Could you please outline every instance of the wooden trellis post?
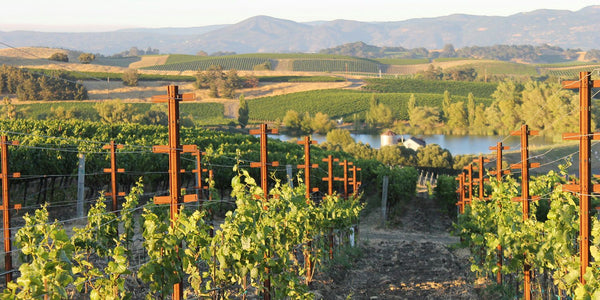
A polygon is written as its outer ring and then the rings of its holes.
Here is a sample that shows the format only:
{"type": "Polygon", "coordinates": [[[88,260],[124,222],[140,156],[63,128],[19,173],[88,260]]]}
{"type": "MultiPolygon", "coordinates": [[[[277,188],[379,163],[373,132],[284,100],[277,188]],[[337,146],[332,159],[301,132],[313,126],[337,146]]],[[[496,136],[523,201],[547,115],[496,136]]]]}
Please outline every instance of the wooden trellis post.
{"type": "MultiPolygon", "coordinates": [[[[521,190],[521,197],[516,197],[512,200],[522,202],[522,207],[523,221],[526,221],[529,217],[529,201],[538,200],[540,196],[535,196],[531,197],[529,194],[529,169],[539,167],[540,163],[529,163],[528,139],[529,135],[537,135],[539,131],[530,131],[527,125],[523,124],[520,131],[512,131],[511,135],[516,136],[520,136],[521,140],[521,163],[511,165],[511,169],[520,169],[522,173],[521,190]]],[[[531,266],[524,262],[524,299],[528,300],[531,299],[531,266]]]]}
{"type": "MultiPolygon", "coordinates": [[[[9,178],[19,178],[21,174],[17,172],[10,174],[8,172],[8,145],[18,145],[19,141],[13,141],[11,142],[7,141],[7,136],[1,136],[0,144],[1,166],[1,171],[0,178],[2,181],[2,206],[0,207],[3,211],[3,222],[4,230],[3,230],[5,258],[5,267],[6,275],[5,273],[6,285],[12,280],[12,270],[11,235],[10,214],[11,206],[10,208],[9,183],[9,178]]],[[[21,204],[15,204],[14,209],[21,209],[21,204]]]]}
{"type": "Polygon", "coordinates": [[[337,158],[333,158],[332,155],[328,155],[328,157],[321,160],[328,163],[328,176],[321,179],[324,181],[328,181],[328,195],[332,195],[333,193],[333,183],[334,179],[333,170],[333,162],[337,162],[340,160],[337,158]]]}
{"type": "Polygon", "coordinates": [[[110,149],[111,164],[111,168],[105,168],[103,172],[111,174],[111,191],[106,193],[105,192],[105,196],[110,196],[112,199],[112,209],[114,213],[118,215],[118,209],[117,196],[125,196],[125,192],[118,192],[117,173],[122,173],[126,171],[122,168],[117,169],[116,162],[116,149],[122,149],[124,145],[116,145],[114,140],[108,145],[103,146],[103,149],[110,149]]]}
{"type": "Polygon", "coordinates": [[[569,89],[579,89],[580,109],[580,133],[567,133],[563,134],[563,139],[568,140],[579,140],[579,184],[569,184],[563,185],[563,190],[573,192],[578,194],[580,199],[580,236],[579,240],[580,244],[580,283],[585,284],[584,276],[589,265],[590,251],[590,216],[589,216],[591,193],[600,193],[600,185],[591,183],[591,161],[590,157],[591,149],[591,140],[600,140],[600,133],[595,133],[591,132],[591,88],[596,88],[600,87],[600,80],[591,80],[590,72],[580,72],[578,81],[566,81],[562,83],[563,87],[569,89]]]}
{"type": "MultiPolygon", "coordinates": [[[[169,140],[167,146],[153,146],[153,153],[169,153],[169,196],[160,196],[154,197],[154,203],[159,204],[170,204],[170,221],[172,228],[177,220],[179,207],[182,202],[188,202],[197,201],[198,198],[196,194],[181,195],[181,186],[180,175],[183,170],[180,169],[180,156],[181,152],[194,153],[198,148],[194,145],[180,145],[179,132],[180,127],[179,112],[179,101],[194,100],[194,94],[178,94],[178,86],[170,85],[168,88],[168,95],[154,96],[152,98],[154,102],[168,102],[168,124],[169,140]]],[[[178,300],[183,298],[183,284],[180,282],[174,284],[172,298],[174,300],[178,300]]]]}
{"type": "MultiPolygon", "coordinates": [[[[511,148],[508,146],[502,146],[502,142],[498,142],[496,147],[490,147],[489,150],[496,150],[496,170],[490,172],[490,174],[495,175],[498,182],[501,183],[503,175],[510,174],[510,170],[502,170],[503,157],[502,154],[503,150],[508,150],[511,148]]],[[[496,278],[499,285],[503,282],[502,273],[501,273],[503,261],[502,246],[498,244],[497,249],[498,262],[497,263],[498,269],[496,278]]],[[[499,204],[499,205],[501,209],[501,204],[499,204]]]]}

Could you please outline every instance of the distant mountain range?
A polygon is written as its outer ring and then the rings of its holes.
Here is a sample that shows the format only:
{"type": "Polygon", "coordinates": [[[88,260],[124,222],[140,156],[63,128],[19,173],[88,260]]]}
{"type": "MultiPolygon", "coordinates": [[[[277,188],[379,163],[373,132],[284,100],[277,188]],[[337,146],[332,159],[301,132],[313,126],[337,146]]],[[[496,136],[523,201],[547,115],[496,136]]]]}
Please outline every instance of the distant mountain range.
{"type": "Polygon", "coordinates": [[[25,31],[0,32],[0,41],[15,47],[34,46],[54,47],[110,55],[136,47],[140,49],[157,48],[163,53],[195,54],[201,50],[210,53],[220,51],[232,51],[237,53],[278,52],[313,52],[343,44],[359,41],[378,46],[401,46],[407,48],[441,49],[445,44],[451,44],[456,48],[468,46],[488,46],[501,44],[520,45],[532,45],[549,44],[563,48],[600,49],[600,5],[587,7],[575,12],[563,10],[538,10],[516,14],[505,17],[456,14],[442,17],[413,19],[395,22],[362,22],[347,20],[339,20],[302,23],[265,16],[256,16],[235,24],[185,28],[142,28],[103,32],[75,33],[56,33],[25,31]]]}

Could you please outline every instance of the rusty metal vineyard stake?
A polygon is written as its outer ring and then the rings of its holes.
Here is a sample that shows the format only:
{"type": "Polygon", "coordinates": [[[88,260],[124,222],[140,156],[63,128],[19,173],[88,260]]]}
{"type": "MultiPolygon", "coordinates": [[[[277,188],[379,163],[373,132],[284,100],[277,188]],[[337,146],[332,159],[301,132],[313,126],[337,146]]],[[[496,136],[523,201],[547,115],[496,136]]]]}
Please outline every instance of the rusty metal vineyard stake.
{"type": "Polygon", "coordinates": [[[263,201],[268,201],[268,166],[272,166],[276,167],[279,166],[279,163],[275,161],[270,163],[268,161],[268,147],[267,134],[277,134],[279,130],[275,129],[268,129],[267,124],[261,124],[258,130],[254,129],[249,131],[250,134],[260,134],[260,162],[251,162],[250,167],[256,168],[260,168],[261,180],[261,187],[264,193],[264,197],[263,201]]]}
{"type": "Polygon", "coordinates": [[[338,177],[334,178],[334,180],[343,182],[344,193],[343,195],[344,199],[347,199],[348,195],[348,184],[349,180],[348,173],[348,167],[353,165],[353,163],[346,160],[343,161],[338,164],[343,167],[343,177],[338,177]]]}
{"type": "Polygon", "coordinates": [[[191,154],[196,157],[196,168],[191,172],[196,173],[196,184],[195,188],[197,192],[196,193],[198,196],[199,205],[201,208],[203,199],[204,198],[199,195],[201,194],[203,189],[202,176],[202,172],[207,170],[205,168],[203,171],[201,163],[202,156],[206,154],[206,152],[203,152],[198,149],[197,149],[191,154]]]}
{"type": "Polygon", "coordinates": [[[362,170],[362,169],[355,166],[352,166],[350,169],[352,176],[349,180],[349,183],[352,185],[353,189],[353,194],[355,197],[358,193],[358,190],[362,182],[358,181],[357,176],[357,172],[362,170]]]}
{"type": "Polygon", "coordinates": [[[333,170],[333,162],[337,162],[340,160],[337,158],[333,158],[332,155],[328,155],[328,157],[321,160],[328,163],[328,176],[321,179],[324,181],[328,181],[328,195],[332,195],[333,193],[333,183],[334,179],[333,170]]]}
{"type": "MultiPolygon", "coordinates": [[[[489,147],[490,150],[497,150],[496,157],[496,171],[490,171],[490,174],[495,175],[499,184],[502,180],[503,175],[510,174],[510,170],[502,170],[502,164],[503,160],[502,151],[504,150],[508,150],[511,148],[508,146],[503,146],[502,142],[498,142],[496,147],[489,147]]],[[[496,278],[497,284],[501,285],[503,280],[502,275],[503,254],[502,246],[499,244],[497,247],[497,257],[498,261],[497,263],[498,269],[496,278]]],[[[499,204],[500,210],[501,208],[501,204],[499,204]]]]}
{"type": "Polygon", "coordinates": [[[591,147],[591,140],[600,140],[600,133],[595,133],[591,132],[591,88],[596,88],[600,87],[600,80],[591,80],[590,72],[579,72],[579,81],[566,81],[562,82],[562,86],[567,89],[579,89],[580,109],[580,133],[567,133],[563,134],[563,139],[568,140],[579,140],[579,173],[580,184],[563,184],[563,190],[573,192],[579,194],[580,202],[580,248],[580,282],[584,285],[586,282],[584,276],[589,265],[590,253],[590,217],[589,213],[590,209],[590,193],[600,193],[600,185],[591,183],[591,163],[590,159],[591,147]]]}
{"type": "Polygon", "coordinates": [[[473,162],[476,162],[478,165],[477,170],[478,168],[478,177],[476,181],[478,182],[478,190],[479,198],[480,200],[484,200],[484,181],[486,181],[489,179],[484,179],[484,163],[490,162],[489,159],[484,159],[482,155],[480,155],[479,158],[474,160],[473,162]]]}
{"type": "MultiPolygon", "coordinates": [[[[515,131],[511,132],[511,135],[516,136],[520,136],[521,140],[521,163],[511,165],[511,169],[521,169],[522,180],[521,181],[521,196],[513,198],[513,201],[522,201],[522,206],[523,222],[529,218],[529,201],[534,200],[539,200],[539,196],[535,196],[531,197],[529,194],[529,169],[539,167],[540,163],[529,163],[528,139],[529,135],[538,135],[539,131],[533,131],[529,130],[527,125],[523,124],[520,131],[515,131]]],[[[528,300],[531,299],[531,266],[525,262],[524,265],[524,299],[528,300]]]]}
{"type": "MultiPolygon", "coordinates": [[[[261,187],[264,193],[264,197],[263,201],[268,202],[268,165],[276,167],[280,165],[277,161],[269,163],[268,158],[267,134],[277,134],[279,130],[275,129],[268,129],[267,124],[261,124],[260,129],[256,130],[250,130],[249,133],[252,134],[260,134],[260,162],[252,162],[249,167],[259,167],[261,170],[261,187]]],[[[271,287],[270,274],[270,270],[267,266],[265,269],[266,273],[266,277],[263,284],[264,288],[263,297],[264,300],[270,300],[272,291],[271,287]]],[[[270,254],[268,250],[265,254],[265,259],[270,259],[270,254]]],[[[266,210],[266,205],[264,207],[266,210]]]]}
{"type": "MultiPolygon", "coordinates": [[[[168,93],[167,95],[156,96],[152,97],[153,102],[168,102],[168,146],[153,146],[153,153],[169,153],[169,186],[170,196],[154,197],[154,203],[159,204],[170,204],[170,218],[171,226],[174,226],[177,219],[178,212],[181,202],[188,202],[197,201],[198,198],[196,194],[181,195],[181,188],[180,173],[185,170],[180,170],[180,156],[181,152],[194,153],[198,148],[194,145],[180,145],[179,132],[180,127],[179,110],[179,101],[194,100],[194,94],[178,94],[178,86],[172,85],[167,87],[168,93]]],[[[172,300],[178,300],[183,298],[183,282],[173,284],[172,300]]]]}
{"type": "Polygon", "coordinates": [[[311,168],[318,168],[318,164],[311,164],[310,145],[312,144],[316,144],[316,141],[311,140],[310,136],[305,136],[304,140],[296,142],[301,145],[304,145],[304,149],[305,161],[303,165],[299,165],[296,167],[304,169],[305,177],[306,193],[307,203],[311,202],[310,201],[310,196],[311,192],[318,191],[318,188],[311,189],[310,178],[311,168]]]}
{"type": "Polygon", "coordinates": [[[111,192],[105,193],[105,196],[110,196],[112,199],[112,211],[118,215],[118,209],[117,196],[125,196],[125,192],[118,192],[117,176],[116,173],[122,173],[126,171],[120,167],[119,169],[115,166],[117,165],[116,160],[116,149],[122,149],[124,145],[116,145],[114,140],[108,145],[103,146],[103,149],[110,149],[111,167],[109,168],[105,168],[103,172],[111,174],[111,192]]]}
{"type": "Polygon", "coordinates": [[[457,192],[458,196],[458,200],[456,204],[457,205],[459,210],[459,214],[463,214],[464,213],[465,203],[465,176],[464,171],[460,173],[456,179],[459,182],[459,186],[457,192]]]}
{"type": "MultiPolygon", "coordinates": [[[[5,258],[5,267],[6,275],[5,273],[6,284],[12,280],[12,264],[10,222],[10,210],[9,183],[9,178],[16,178],[20,177],[20,173],[16,173],[8,174],[8,145],[18,145],[18,141],[7,142],[7,136],[1,136],[0,144],[1,166],[2,168],[0,178],[2,181],[2,206],[0,207],[3,211],[3,220],[4,230],[3,230],[5,258]]],[[[22,205],[18,204],[13,207],[16,209],[20,209],[22,205]]]]}

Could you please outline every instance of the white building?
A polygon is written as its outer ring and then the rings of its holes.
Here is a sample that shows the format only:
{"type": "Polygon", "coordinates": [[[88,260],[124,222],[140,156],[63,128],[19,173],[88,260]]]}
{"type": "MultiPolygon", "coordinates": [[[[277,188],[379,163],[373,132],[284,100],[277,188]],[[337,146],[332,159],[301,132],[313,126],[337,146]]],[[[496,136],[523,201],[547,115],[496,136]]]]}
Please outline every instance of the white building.
{"type": "Polygon", "coordinates": [[[420,148],[426,146],[426,142],[423,140],[418,138],[412,137],[403,142],[403,145],[407,148],[417,151],[420,148]]]}

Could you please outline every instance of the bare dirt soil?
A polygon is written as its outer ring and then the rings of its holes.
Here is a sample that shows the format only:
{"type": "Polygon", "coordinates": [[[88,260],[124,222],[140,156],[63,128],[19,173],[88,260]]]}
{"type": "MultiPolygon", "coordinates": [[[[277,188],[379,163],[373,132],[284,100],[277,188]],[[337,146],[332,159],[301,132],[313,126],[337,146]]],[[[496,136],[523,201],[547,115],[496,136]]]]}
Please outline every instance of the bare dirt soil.
{"type": "Polygon", "coordinates": [[[409,204],[404,215],[400,218],[401,226],[397,228],[383,228],[381,225],[380,210],[375,211],[361,221],[359,229],[361,254],[352,262],[350,267],[332,267],[329,271],[317,275],[310,287],[318,299],[478,299],[479,297],[473,283],[473,278],[469,273],[469,251],[451,246],[459,242],[458,238],[450,235],[451,220],[437,209],[436,204],[423,193],[409,204]]]}

